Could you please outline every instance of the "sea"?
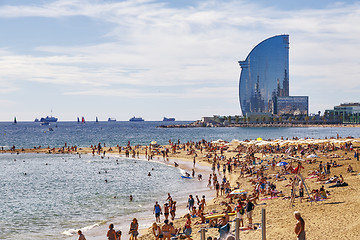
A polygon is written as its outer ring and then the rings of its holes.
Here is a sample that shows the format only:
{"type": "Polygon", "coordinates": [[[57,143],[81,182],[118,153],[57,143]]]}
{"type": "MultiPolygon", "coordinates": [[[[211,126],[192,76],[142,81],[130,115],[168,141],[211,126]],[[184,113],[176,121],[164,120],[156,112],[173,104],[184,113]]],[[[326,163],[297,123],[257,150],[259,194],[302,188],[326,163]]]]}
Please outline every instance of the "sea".
{"type": "MultiPolygon", "coordinates": [[[[159,157],[151,161],[141,158],[126,158],[122,155],[114,154],[103,157],[84,154],[80,155],[72,154],[0,153],[0,239],[77,239],[76,230],[81,229],[89,239],[106,239],[107,224],[114,223],[117,230],[121,230],[126,237],[131,220],[135,217],[139,220],[140,228],[148,228],[154,220],[152,211],[155,200],[164,205],[169,192],[179,204],[179,216],[186,212],[185,204],[188,195],[205,195],[208,199],[213,196],[207,187],[207,174],[210,170],[204,166],[196,166],[196,171],[204,173],[204,181],[181,178],[185,169],[175,168],[173,163],[178,160],[172,159],[168,162],[159,157]],[[135,200],[128,200],[131,194],[135,200]]],[[[360,128],[335,127],[285,128],[157,128],[157,126],[168,124],[183,124],[189,122],[118,122],[88,122],[81,124],[74,122],[59,122],[44,126],[34,122],[19,122],[15,124],[8,122],[0,122],[0,147],[7,149],[13,146],[17,148],[52,147],[72,146],[87,147],[101,143],[107,146],[126,145],[147,145],[153,141],[166,145],[170,140],[179,142],[206,140],[211,141],[221,139],[228,141],[260,138],[265,139],[290,138],[314,138],[349,137],[360,138],[360,128]]]]}

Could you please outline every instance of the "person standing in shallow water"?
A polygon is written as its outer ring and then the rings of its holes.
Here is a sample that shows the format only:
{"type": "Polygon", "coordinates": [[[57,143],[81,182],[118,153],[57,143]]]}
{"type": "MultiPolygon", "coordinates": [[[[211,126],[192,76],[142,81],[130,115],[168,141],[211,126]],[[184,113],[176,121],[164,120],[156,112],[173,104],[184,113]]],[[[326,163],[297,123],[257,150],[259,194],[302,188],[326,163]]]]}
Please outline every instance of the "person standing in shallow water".
{"type": "Polygon", "coordinates": [[[305,232],[305,223],[302,217],[301,216],[300,212],[296,211],[294,213],[294,217],[298,220],[295,226],[295,227],[294,231],[297,236],[297,240],[304,240],[306,239],[305,232]]]}

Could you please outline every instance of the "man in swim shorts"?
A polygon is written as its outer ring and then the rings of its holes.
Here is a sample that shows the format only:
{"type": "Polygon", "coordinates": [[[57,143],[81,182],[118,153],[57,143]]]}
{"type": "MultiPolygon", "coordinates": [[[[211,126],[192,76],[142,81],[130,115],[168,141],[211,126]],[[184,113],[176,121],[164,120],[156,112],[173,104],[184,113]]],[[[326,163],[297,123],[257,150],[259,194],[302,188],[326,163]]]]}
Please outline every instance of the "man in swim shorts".
{"type": "Polygon", "coordinates": [[[157,201],[156,202],[154,206],[153,213],[154,214],[155,214],[156,223],[157,222],[161,223],[160,222],[160,214],[162,213],[161,208],[157,201]]]}

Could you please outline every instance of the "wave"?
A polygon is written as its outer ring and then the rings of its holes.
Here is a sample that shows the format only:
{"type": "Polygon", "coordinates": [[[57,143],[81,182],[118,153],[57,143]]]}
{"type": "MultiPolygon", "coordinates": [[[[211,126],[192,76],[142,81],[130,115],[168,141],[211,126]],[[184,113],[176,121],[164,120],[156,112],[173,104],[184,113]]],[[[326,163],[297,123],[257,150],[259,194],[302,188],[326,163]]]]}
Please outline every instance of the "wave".
{"type": "Polygon", "coordinates": [[[92,225],[86,226],[82,228],[78,229],[71,229],[63,231],[62,234],[68,236],[72,236],[76,234],[77,234],[78,230],[82,230],[80,231],[84,232],[94,228],[106,223],[106,221],[104,220],[97,223],[96,223],[92,225]]]}

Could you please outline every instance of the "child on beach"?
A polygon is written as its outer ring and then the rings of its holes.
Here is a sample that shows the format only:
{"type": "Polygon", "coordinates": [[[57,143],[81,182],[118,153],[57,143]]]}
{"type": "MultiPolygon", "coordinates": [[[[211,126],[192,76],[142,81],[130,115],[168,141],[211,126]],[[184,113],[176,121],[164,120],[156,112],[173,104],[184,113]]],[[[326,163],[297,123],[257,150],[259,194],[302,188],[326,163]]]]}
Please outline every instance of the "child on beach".
{"type": "Polygon", "coordinates": [[[117,236],[116,240],[121,240],[121,237],[122,233],[119,229],[117,232],[116,230],[116,238],[117,236]]]}
{"type": "Polygon", "coordinates": [[[78,230],[78,234],[79,236],[78,240],[86,240],[85,236],[83,235],[81,230],[78,230]]]}

